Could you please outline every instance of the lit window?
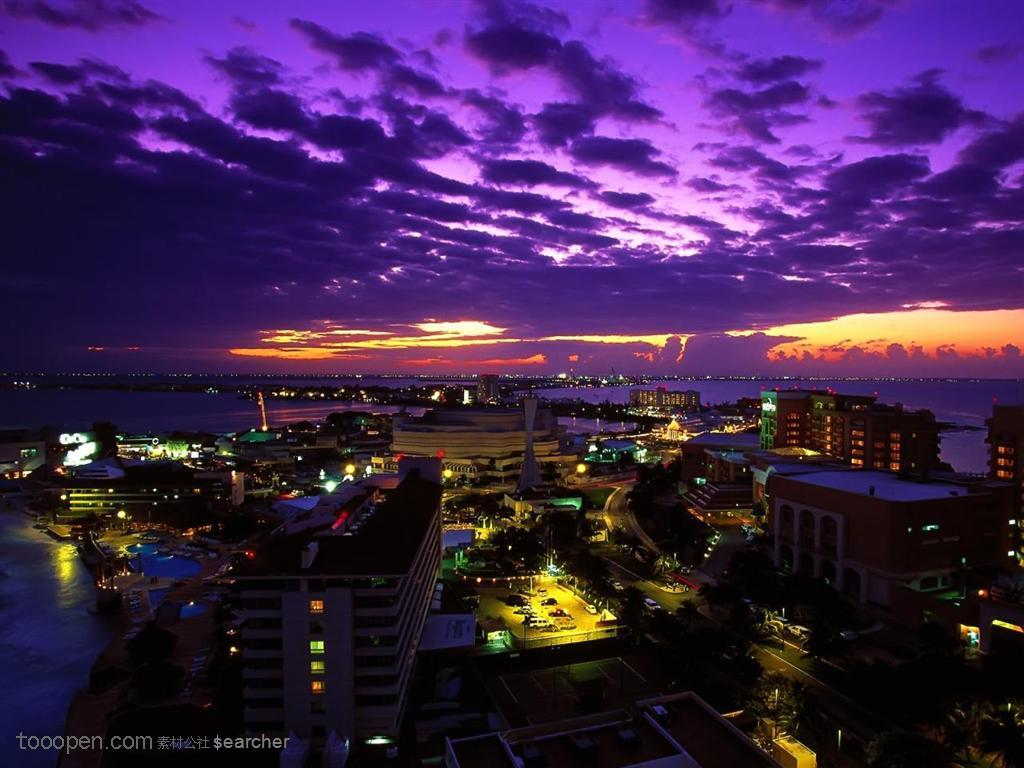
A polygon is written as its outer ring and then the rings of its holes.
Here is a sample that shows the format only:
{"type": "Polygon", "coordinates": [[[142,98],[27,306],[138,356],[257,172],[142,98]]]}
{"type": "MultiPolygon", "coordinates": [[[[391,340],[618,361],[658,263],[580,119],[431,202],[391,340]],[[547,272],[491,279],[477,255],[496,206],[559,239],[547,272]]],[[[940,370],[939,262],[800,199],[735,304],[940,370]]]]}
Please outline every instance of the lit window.
{"type": "Polygon", "coordinates": [[[312,654],[323,654],[325,651],[325,642],[322,640],[312,640],[309,642],[310,652],[312,654]]]}
{"type": "Polygon", "coordinates": [[[924,532],[938,531],[940,527],[939,524],[927,524],[922,526],[921,530],[924,532]]]}
{"type": "Polygon", "coordinates": [[[324,601],[319,599],[315,600],[310,600],[309,607],[310,613],[317,614],[322,614],[324,611],[324,601]]]}
{"type": "Polygon", "coordinates": [[[325,671],[325,662],[322,660],[312,660],[310,663],[310,672],[313,674],[323,674],[325,671]]]}
{"type": "Polygon", "coordinates": [[[321,680],[312,680],[311,683],[311,693],[317,695],[323,694],[325,690],[325,681],[321,680]]]}

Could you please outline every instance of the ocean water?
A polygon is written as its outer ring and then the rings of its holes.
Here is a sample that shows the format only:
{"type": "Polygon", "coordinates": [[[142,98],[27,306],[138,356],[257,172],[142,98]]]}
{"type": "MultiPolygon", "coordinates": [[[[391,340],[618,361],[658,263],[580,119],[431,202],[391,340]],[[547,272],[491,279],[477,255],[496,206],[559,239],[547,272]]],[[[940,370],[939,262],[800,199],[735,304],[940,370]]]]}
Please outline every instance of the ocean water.
{"type": "Polygon", "coordinates": [[[58,757],[52,752],[18,750],[17,734],[44,736],[63,735],[67,708],[76,690],[86,686],[92,662],[114,635],[117,620],[95,614],[92,577],[80,559],[73,544],[57,541],[32,528],[32,519],[0,502],[0,659],[0,691],[0,766],[55,766],[58,757]]]}

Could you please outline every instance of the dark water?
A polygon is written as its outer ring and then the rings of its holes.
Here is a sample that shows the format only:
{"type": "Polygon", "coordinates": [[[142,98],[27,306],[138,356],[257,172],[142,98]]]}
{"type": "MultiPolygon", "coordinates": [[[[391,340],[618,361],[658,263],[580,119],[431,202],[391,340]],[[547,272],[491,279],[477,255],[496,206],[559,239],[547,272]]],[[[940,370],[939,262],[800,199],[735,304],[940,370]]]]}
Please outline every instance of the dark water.
{"type": "Polygon", "coordinates": [[[92,579],[72,544],[55,541],[31,527],[32,520],[19,512],[4,508],[0,501],[0,675],[0,766],[55,766],[56,753],[19,751],[16,734],[63,735],[66,711],[75,691],[87,684],[90,665],[114,635],[115,623],[90,612],[93,602],[92,579]]]}

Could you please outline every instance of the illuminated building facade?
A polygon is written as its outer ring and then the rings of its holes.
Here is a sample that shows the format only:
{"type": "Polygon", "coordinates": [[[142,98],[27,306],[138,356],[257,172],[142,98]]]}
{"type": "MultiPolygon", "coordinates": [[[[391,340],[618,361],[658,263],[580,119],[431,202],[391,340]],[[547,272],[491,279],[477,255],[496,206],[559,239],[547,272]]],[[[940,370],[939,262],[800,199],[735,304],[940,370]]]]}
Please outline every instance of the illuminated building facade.
{"type": "Polygon", "coordinates": [[[500,395],[499,376],[496,374],[482,374],[478,376],[477,387],[477,400],[482,403],[489,404],[500,402],[500,395]]]}
{"type": "MultiPolygon", "coordinates": [[[[372,458],[373,471],[396,471],[401,456],[443,458],[444,468],[454,476],[473,481],[509,482],[519,480],[526,455],[527,427],[524,409],[491,407],[460,410],[431,410],[420,416],[396,415],[393,420],[391,454],[372,458]]],[[[572,472],[578,460],[577,453],[569,449],[565,432],[549,409],[537,408],[533,422],[531,440],[534,458],[542,474],[547,472],[562,476],[572,472]]]]}
{"type": "Polygon", "coordinates": [[[670,390],[666,387],[662,386],[654,389],[635,389],[630,391],[630,405],[645,407],[662,408],[680,408],[686,410],[694,410],[699,409],[701,403],[699,391],[693,390],[670,390]]]}
{"type": "Polygon", "coordinates": [[[989,475],[991,479],[1013,483],[1016,489],[1016,508],[1013,517],[1013,540],[1012,545],[1018,552],[1018,560],[1024,560],[1024,551],[1021,546],[1021,518],[1024,513],[1024,405],[994,405],[991,418],[987,419],[989,452],[989,475]]]}
{"type": "Polygon", "coordinates": [[[396,743],[418,647],[434,593],[441,560],[440,463],[436,460],[403,460],[399,476],[377,476],[343,486],[341,504],[319,507],[284,524],[236,566],[234,588],[242,603],[241,655],[243,663],[245,728],[249,733],[295,734],[321,745],[333,735],[345,742],[396,743]]]}
{"type": "Polygon", "coordinates": [[[940,467],[938,426],[932,413],[926,410],[906,411],[901,405],[889,406],[876,403],[874,396],[844,395],[796,390],[792,391],[762,391],[761,396],[761,430],[760,447],[764,450],[791,447],[812,449],[857,467],[902,472],[921,472],[940,467]]]}
{"type": "Polygon", "coordinates": [[[245,488],[244,473],[229,471],[197,471],[181,465],[164,465],[147,463],[104,472],[90,472],[87,467],[64,484],[61,495],[67,514],[72,517],[83,517],[91,514],[112,515],[122,512],[136,520],[158,520],[170,511],[199,503],[206,508],[226,508],[240,505],[244,500],[245,488]]]}

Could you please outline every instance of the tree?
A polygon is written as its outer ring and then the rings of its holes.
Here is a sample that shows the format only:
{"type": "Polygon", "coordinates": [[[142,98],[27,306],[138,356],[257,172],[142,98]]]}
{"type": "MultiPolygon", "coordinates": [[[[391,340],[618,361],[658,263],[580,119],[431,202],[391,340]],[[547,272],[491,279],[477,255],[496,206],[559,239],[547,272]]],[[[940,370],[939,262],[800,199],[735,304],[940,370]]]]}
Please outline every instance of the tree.
{"type": "Polygon", "coordinates": [[[622,593],[619,614],[622,621],[629,629],[634,639],[638,641],[645,608],[643,592],[633,586],[629,586],[622,593]]]}
{"type": "Polygon", "coordinates": [[[1003,768],[1024,768],[1024,709],[1019,703],[1007,702],[998,708],[986,722],[982,731],[983,752],[992,757],[991,765],[1003,768]]]}
{"type": "Polygon", "coordinates": [[[675,614],[681,625],[685,631],[689,631],[697,621],[699,621],[702,617],[694,601],[690,600],[686,600],[676,609],[675,614]]]}
{"type": "Polygon", "coordinates": [[[520,565],[524,572],[537,572],[543,564],[545,556],[545,548],[542,542],[531,532],[519,527],[510,527],[496,533],[491,539],[491,543],[497,551],[520,565]]]}
{"type": "Polygon", "coordinates": [[[796,734],[806,715],[807,699],[806,687],[778,672],[769,672],[764,674],[752,690],[745,707],[760,720],[771,720],[775,725],[777,730],[796,734]]]}
{"type": "Polygon", "coordinates": [[[941,728],[943,740],[946,746],[955,756],[964,758],[969,763],[981,750],[983,731],[987,728],[992,717],[992,707],[986,702],[972,701],[962,704],[954,705],[948,712],[941,728]]]}

